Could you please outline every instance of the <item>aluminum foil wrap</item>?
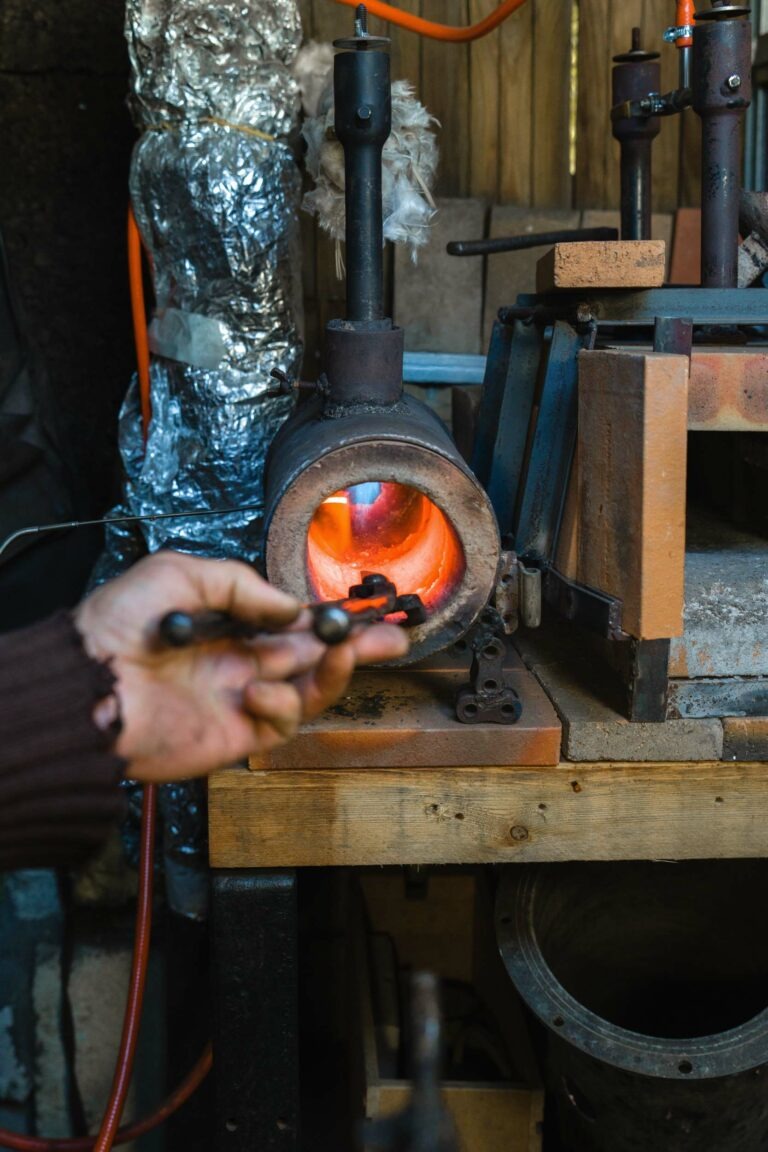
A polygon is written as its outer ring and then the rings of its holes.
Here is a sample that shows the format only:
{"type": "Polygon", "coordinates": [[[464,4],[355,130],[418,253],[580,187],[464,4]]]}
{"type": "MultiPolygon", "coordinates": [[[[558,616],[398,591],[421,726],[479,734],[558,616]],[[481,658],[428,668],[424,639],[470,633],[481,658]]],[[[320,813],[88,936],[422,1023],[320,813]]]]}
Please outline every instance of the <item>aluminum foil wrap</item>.
{"type": "MultiPolygon", "coordinates": [[[[205,515],[111,526],[93,581],[97,584],[124,570],[143,552],[169,546],[185,551],[258,563],[262,553],[263,466],[271,439],[292,407],[289,397],[271,398],[273,368],[297,376],[301,359],[301,292],[298,211],[301,181],[294,157],[299,104],[292,66],[302,38],[297,0],[126,0],[126,30],[132,67],[131,109],[142,133],[133,154],[129,185],[135,216],[151,263],[156,305],[150,326],[152,418],[146,447],[143,441],[137,381],[132,382],[120,416],[120,447],[125,477],[124,500],[116,514],[140,515],[242,509],[222,516],[205,515]]],[[[160,803],[164,813],[167,875],[177,863],[186,874],[195,859],[205,860],[205,816],[199,783],[165,789],[160,803]]],[[[196,916],[202,900],[184,882],[178,910],[196,916]]]]}

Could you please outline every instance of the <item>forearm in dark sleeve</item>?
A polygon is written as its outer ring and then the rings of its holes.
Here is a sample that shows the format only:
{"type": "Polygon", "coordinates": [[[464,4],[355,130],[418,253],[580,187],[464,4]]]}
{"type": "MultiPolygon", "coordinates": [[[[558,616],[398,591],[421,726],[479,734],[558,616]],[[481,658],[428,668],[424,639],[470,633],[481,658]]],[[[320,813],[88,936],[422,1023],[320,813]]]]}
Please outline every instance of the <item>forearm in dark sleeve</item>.
{"type": "Polygon", "coordinates": [[[116,732],[100,730],[93,721],[94,706],[112,692],[114,681],[109,669],[87,657],[69,614],[62,612],[28,629],[0,636],[0,869],[76,864],[100,844],[123,805],[119,787],[125,763],[111,751],[116,732]]]}

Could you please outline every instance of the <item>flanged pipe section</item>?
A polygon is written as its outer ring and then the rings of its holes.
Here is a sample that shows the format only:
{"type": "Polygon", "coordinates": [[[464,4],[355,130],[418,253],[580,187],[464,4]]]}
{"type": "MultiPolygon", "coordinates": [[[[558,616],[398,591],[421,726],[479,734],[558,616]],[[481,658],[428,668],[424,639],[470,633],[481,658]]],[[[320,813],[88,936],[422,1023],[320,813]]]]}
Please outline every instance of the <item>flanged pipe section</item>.
{"type": "Polygon", "coordinates": [[[499,886],[496,910],[497,936],[505,966],[521,997],[546,1028],[547,1078],[556,1101],[560,1127],[568,1152],[704,1152],[752,1152],[768,1146],[768,1100],[765,1079],[768,1068],[768,923],[759,903],[768,881],[768,861],[743,860],[672,863],[613,863],[509,867],[499,886]]]}

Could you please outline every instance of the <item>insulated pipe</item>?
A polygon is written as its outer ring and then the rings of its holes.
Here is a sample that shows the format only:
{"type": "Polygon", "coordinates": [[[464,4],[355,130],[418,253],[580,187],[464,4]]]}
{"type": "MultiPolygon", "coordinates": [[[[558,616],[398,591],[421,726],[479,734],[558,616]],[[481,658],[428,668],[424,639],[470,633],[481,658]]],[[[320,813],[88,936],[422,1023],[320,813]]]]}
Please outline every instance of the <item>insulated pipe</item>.
{"type": "Polygon", "coordinates": [[[693,36],[692,105],[702,122],[702,239],[701,282],[704,287],[736,288],[738,283],[739,202],[741,186],[741,127],[744,114],[751,101],[751,23],[743,17],[749,13],[749,8],[720,4],[707,11],[697,12],[693,36]]]}
{"type": "Polygon", "coordinates": [[[502,877],[496,901],[497,936],[505,968],[526,1004],[544,1026],[546,1074],[564,1143],[570,1152],[755,1152],[768,1146],[768,925],[759,900],[768,880],[768,860],[510,866],[502,877]]]}
{"type": "MultiPolygon", "coordinates": [[[[621,236],[623,240],[647,240],[651,238],[652,152],[653,139],[660,133],[660,121],[658,117],[637,117],[614,120],[612,133],[621,145],[621,236]]],[[[639,27],[632,31],[632,46],[630,51],[614,57],[615,66],[612,72],[612,106],[639,100],[660,90],[661,79],[659,53],[642,51],[639,27]]]]}

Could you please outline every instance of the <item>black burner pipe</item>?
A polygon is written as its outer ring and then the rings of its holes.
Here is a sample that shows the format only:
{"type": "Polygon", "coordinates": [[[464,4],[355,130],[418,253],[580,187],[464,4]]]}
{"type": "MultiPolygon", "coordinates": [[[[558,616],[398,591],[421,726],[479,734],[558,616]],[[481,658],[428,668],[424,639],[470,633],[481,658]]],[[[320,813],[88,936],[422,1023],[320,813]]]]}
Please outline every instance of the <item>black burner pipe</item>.
{"type": "Polygon", "coordinates": [[[744,114],[751,100],[751,23],[744,18],[750,9],[734,5],[720,4],[705,12],[697,12],[693,38],[692,105],[702,122],[702,241],[701,284],[706,287],[736,288],[738,281],[739,202],[741,187],[741,128],[744,114]]]}
{"type": "Polygon", "coordinates": [[[384,320],[383,278],[382,161],[382,149],[391,131],[390,59],[388,52],[379,50],[388,44],[387,39],[367,36],[364,10],[358,10],[355,38],[335,42],[342,50],[334,58],[335,133],[345,152],[346,252],[347,262],[347,320],[354,322],[372,322],[384,320]]]}
{"type": "MultiPolygon", "coordinates": [[[[625,240],[646,240],[651,238],[652,150],[653,139],[660,133],[660,121],[658,117],[635,116],[614,120],[613,135],[621,144],[621,237],[625,240]]],[[[659,54],[641,50],[640,28],[633,28],[631,51],[615,56],[612,77],[612,102],[614,106],[642,99],[652,93],[658,93],[661,85],[659,54]]]]}

